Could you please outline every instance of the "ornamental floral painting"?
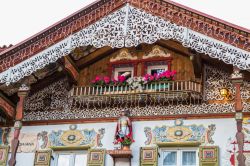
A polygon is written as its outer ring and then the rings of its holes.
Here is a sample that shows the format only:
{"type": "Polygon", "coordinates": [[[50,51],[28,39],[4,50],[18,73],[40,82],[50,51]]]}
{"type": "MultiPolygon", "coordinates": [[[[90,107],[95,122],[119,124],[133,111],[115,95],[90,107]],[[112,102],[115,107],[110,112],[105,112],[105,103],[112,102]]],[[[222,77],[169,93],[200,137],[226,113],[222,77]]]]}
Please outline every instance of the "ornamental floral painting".
{"type": "Polygon", "coordinates": [[[70,128],[70,130],[65,130],[52,131],[49,135],[50,147],[57,147],[66,146],[70,147],[75,146],[87,146],[102,147],[101,139],[102,139],[105,132],[105,129],[102,128],[97,131],[93,130],[95,129],[88,130],[90,129],[78,130],[76,125],[71,125],[70,128]]]}
{"type": "Polygon", "coordinates": [[[8,145],[8,136],[10,132],[10,128],[0,128],[0,145],[8,145]]]}
{"type": "MultiPolygon", "coordinates": [[[[37,133],[21,133],[19,137],[20,144],[19,145],[17,152],[20,153],[29,153],[34,152],[38,150],[47,150],[51,148],[52,147],[64,147],[81,146],[98,147],[102,147],[103,145],[101,141],[104,135],[105,131],[104,127],[97,130],[97,131],[93,129],[89,130],[90,129],[77,129],[77,125],[69,125],[69,130],[47,131],[41,131],[37,133]]],[[[7,142],[11,142],[13,138],[13,133],[10,133],[7,139],[7,142]]],[[[11,152],[11,147],[10,150],[11,152]]]]}
{"type": "Polygon", "coordinates": [[[179,119],[175,120],[175,124],[172,126],[168,126],[164,125],[160,127],[156,126],[153,130],[149,127],[145,127],[144,130],[147,139],[145,142],[146,145],[163,143],[180,142],[196,142],[202,144],[213,144],[214,142],[212,138],[216,128],[214,124],[209,125],[207,128],[205,126],[201,125],[194,124],[190,125],[184,125],[182,119],[179,119]]]}

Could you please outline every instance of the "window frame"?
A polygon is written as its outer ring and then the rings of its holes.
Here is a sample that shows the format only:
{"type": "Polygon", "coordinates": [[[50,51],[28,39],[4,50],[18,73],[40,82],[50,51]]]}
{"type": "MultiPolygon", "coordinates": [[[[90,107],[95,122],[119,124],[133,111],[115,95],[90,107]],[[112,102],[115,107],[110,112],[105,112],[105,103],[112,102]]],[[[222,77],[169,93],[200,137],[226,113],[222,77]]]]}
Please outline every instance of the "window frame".
{"type": "Polygon", "coordinates": [[[117,79],[118,79],[119,72],[126,71],[131,71],[131,77],[134,77],[134,67],[130,66],[132,67],[114,67],[114,78],[117,79]]]}
{"type": "Polygon", "coordinates": [[[151,74],[151,71],[155,69],[162,69],[166,70],[164,71],[169,70],[169,65],[149,65],[151,66],[147,66],[147,74],[151,74]]]}
{"type": "Polygon", "coordinates": [[[151,66],[157,66],[166,65],[168,70],[171,70],[171,67],[173,58],[172,57],[169,57],[165,58],[154,58],[144,59],[143,58],[141,67],[142,75],[144,75],[148,73],[148,68],[151,66]],[[151,65],[148,63],[155,63],[155,65],[151,65]],[[161,64],[161,63],[165,63],[166,64],[161,64]]]}
{"type": "Polygon", "coordinates": [[[177,158],[177,166],[183,166],[182,163],[182,158],[183,160],[182,155],[184,151],[189,152],[191,151],[196,152],[196,165],[194,166],[199,166],[199,157],[198,155],[199,151],[199,147],[163,147],[165,148],[160,148],[160,156],[158,162],[158,164],[163,166],[164,157],[163,153],[167,151],[170,152],[176,152],[177,158]]]}
{"type": "Polygon", "coordinates": [[[75,161],[76,155],[78,155],[82,154],[86,155],[86,166],[87,166],[88,162],[88,151],[86,150],[81,150],[77,151],[79,150],[73,151],[69,151],[66,150],[62,151],[58,151],[54,152],[55,159],[54,166],[58,166],[58,160],[60,155],[70,155],[70,165],[74,165],[73,166],[75,165],[75,161]]]}

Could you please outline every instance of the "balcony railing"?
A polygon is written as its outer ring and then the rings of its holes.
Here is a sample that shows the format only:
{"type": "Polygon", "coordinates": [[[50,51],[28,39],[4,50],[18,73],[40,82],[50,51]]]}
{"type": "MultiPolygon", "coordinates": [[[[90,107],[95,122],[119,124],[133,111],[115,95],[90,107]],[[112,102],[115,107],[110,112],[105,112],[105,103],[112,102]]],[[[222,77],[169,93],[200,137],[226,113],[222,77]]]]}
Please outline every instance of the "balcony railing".
{"type": "Polygon", "coordinates": [[[70,93],[70,96],[74,97],[87,96],[85,97],[92,96],[101,96],[106,95],[110,96],[114,95],[118,95],[139,94],[144,94],[165,93],[177,94],[184,93],[191,93],[200,94],[202,89],[201,84],[197,82],[191,81],[172,81],[170,82],[163,82],[151,83],[145,84],[140,87],[136,89],[132,89],[129,85],[114,85],[102,87],[103,86],[95,86],[97,87],[89,86],[79,86],[73,87],[73,88],[70,93]]]}

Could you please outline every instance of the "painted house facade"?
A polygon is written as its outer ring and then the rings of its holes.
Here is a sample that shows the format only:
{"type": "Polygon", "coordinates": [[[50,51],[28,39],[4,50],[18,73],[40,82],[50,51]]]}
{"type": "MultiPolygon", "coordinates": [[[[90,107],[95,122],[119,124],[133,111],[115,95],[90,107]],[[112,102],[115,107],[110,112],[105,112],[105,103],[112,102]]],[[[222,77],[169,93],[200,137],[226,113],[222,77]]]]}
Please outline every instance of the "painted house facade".
{"type": "Polygon", "coordinates": [[[0,88],[1,92],[0,101],[0,146],[0,165],[34,166],[126,166],[223,166],[250,165],[250,121],[249,117],[250,105],[250,34],[249,30],[223,21],[170,1],[164,0],[143,1],[135,0],[100,0],[86,7],[30,38],[16,45],[0,48],[0,88]]]}

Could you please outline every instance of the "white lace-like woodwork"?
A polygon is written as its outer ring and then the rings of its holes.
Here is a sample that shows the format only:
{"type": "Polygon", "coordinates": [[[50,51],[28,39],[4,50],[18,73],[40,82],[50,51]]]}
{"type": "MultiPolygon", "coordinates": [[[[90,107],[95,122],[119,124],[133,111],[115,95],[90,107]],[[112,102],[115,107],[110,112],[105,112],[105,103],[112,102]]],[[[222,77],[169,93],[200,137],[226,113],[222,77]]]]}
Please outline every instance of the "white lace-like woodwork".
{"type": "Polygon", "coordinates": [[[92,45],[97,48],[105,46],[110,46],[114,48],[118,48],[136,46],[142,43],[146,43],[151,44],[160,39],[174,39],[182,43],[186,47],[194,49],[198,52],[207,54],[211,57],[223,60],[225,63],[234,65],[243,70],[250,69],[250,53],[246,51],[225,43],[189,29],[175,24],[136,8],[129,5],[126,6],[107,16],[86,28],[68,37],[54,45],[15,66],[12,67],[0,74],[0,83],[6,83],[7,85],[11,83],[16,82],[21,79],[44,67],[49,63],[53,63],[63,56],[68,55],[75,47],[92,45]]]}

